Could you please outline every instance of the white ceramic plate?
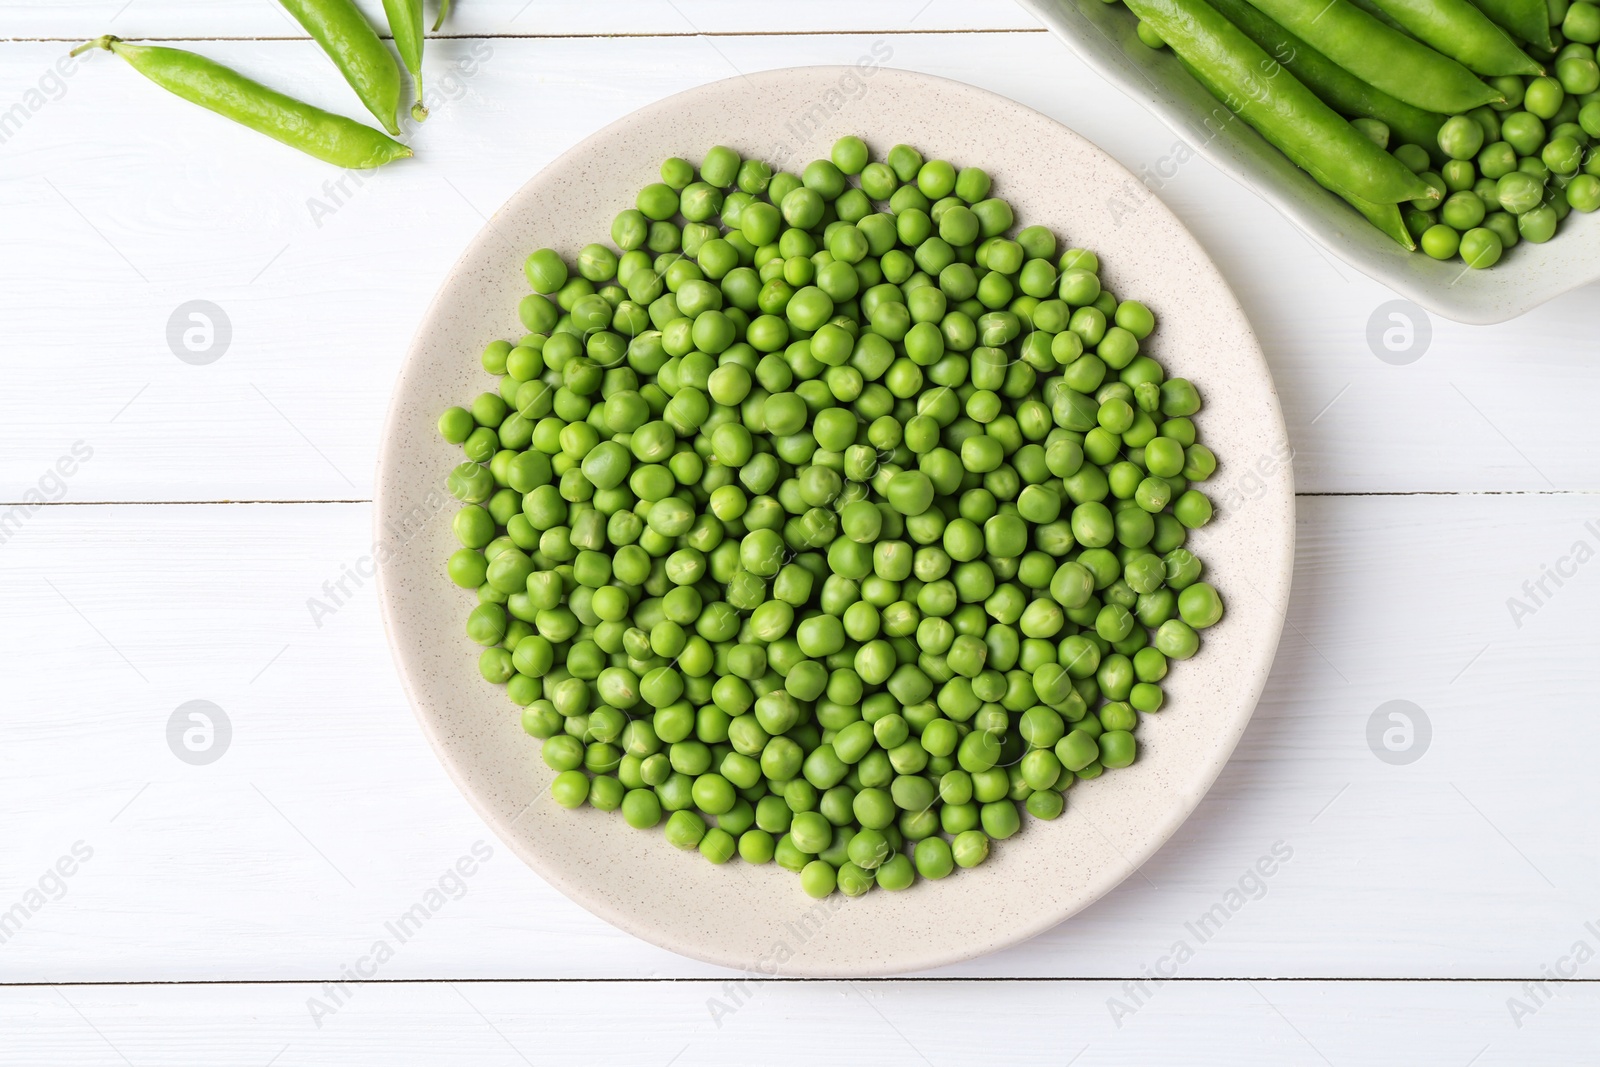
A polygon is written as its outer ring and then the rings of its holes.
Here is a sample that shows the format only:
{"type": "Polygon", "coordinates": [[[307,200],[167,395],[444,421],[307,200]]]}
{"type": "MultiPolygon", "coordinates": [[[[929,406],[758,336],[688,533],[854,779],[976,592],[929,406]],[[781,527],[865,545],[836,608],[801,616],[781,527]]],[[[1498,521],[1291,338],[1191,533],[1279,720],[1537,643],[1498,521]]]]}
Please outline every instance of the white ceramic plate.
{"type": "Polygon", "coordinates": [[[1097,72],[1147,108],[1206,159],[1265,200],[1330,251],[1359,270],[1429,310],[1465,324],[1490,324],[1510,320],[1572,289],[1600,279],[1600,218],[1573,213],[1554,240],[1540,246],[1521,241],[1494,269],[1470,270],[1460,261],[1439,262],[1419,253],[1408,253],[1294,165],[1245,123],[1237,120],[1186,71],[1169,49],[1153,50],[1136,39],[1134,15],[1120,5],[1100,0],[1019,0],[1097,72]]]}
{"type": "Polygon", "coordinates": [[[1066,128],[1016,103],[962,84],[894,69],[821,67],[775,71],[711,84],[646,107],[594,135],[554,162],[513,196],[469,247],[428,311],[398,381],[381,449],[375,517],[384,616],[400,673],[426,735],[463,792],[497,833],[543,877],[595,914],[660,946],[734,969],[791,975],[861,976],[922,970],[994,951],[1052,927],[1113,888],[1154,852],[1188,816],[1226,762],[1250,716],[1272,663],[1290,586],[1294,526],[1288,443],[1268,368],[1237,302],[1201,248],[1172,215],[1113,160],[1066,128]],[[446,581],[443,562],[454,547],[443,480],[461,455],[434,431],[438,412],[492,386],[476,358],[487,340],[520,335],[515,306],[528,289],[521,268],[527,251],[546,245],[570,252],[609,233],[610,222],[669,155],[695,159],[717,142],[797,169],[846,133],[859,133],[880,152],[903,140],[935,156],[987,168],[1024,223],[1042,223],[1102,256],[1105,282],[1120,295],[1146,300],[1161,322],[1148,347],[1171,371],[1194,379],[1207,402],[1198,425],[1222,463],[1212,484],[1219,518],[1193,539],[1230,610],[1194,661],[1174,665],[1167,708],[1142,724],[1139,762],[1070,791],[1065,816],[1051,823],[1032,820],[979,868],[902,892],[812,902],[787,870],[734,863],[719,867],[668,846],[661,834],[633,830],[615,813],[559,810],[547,797],[550,774],[502,690],[482,681],[462,623],[475,598],[446,581]],[[1119,225],[1097,206],[1112,196],[1127,205],[1119,225]]]}

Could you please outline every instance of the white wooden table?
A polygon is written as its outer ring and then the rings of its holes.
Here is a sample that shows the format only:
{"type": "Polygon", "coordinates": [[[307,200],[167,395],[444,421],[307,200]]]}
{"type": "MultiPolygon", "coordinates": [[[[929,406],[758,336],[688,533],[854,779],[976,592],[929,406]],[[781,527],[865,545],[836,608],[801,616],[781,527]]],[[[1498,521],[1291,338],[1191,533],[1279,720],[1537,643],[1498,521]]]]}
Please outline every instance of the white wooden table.
{"type": "MultiPolygon", "coordinates": [[[[0,631],[0,1064],[629,1063],[982,1063],[1475,1064],[1594,1063],[1600,1030],[1597,662],[1600,524],[1593,287],[1498,328],[1467,328],[1434,318],[1426,351],[1399,366],[1374,355],[1368,324],[1393,295],[1318,250],[1263,204],[1200,161],[1160,168],[1176,139],[1005,0],[760,3],[689,0],[460,0],[445,39],[427,45],[437,99],[415,163],[339,189],[339,173],[169,98],[102,53],[59,69],[70,43],[101,33],[176,39],[335,109],[354,103],[315,47],[267,0],[3,0],[0,12],[0,631]],[[1212,252],[1252,316],[1273,366],[1294,444],[1300,545],[1293,603],[1266,696],[1233,760],[1195,815],[1142,871],[1084,914],[1024,946],[944,971],[892,981],[729,984],[730,975],[658,950],[595,919],[532,875],[475,818],[420,737],[390,664],[369,580],[348,581],[334,613],[317,619],[307,604],[367,559],[374,446],[400,356],[441,277],[489,212],[547,161],[601,125],[661,96],[745,70],[852,61],[876,48],[898,65],[973,82],[1057,117],[1151,180],[1212,252]],[[225,352],[203,366],[174,357],[168,318],[195,299],[215,303],[231,330],[225,352]],[[220,707],[232,734],[213,763],[184,763],[167,743],[175,709],[197,699],[220,707]],[[375,964],[372,944],[480,841],[493,854],[449,891],[425,929],[375,964]],[[1384,761],[1368,727],[1388,701],[1411,701],[1409,749],[1384,761]],[[1267,879],[1251,872],[1273,849],[1290,857],[1267,879]]],[[[1222,473],[1220,500],[1242,506],[1259,485],[1245,463],[1222,473]]]]}

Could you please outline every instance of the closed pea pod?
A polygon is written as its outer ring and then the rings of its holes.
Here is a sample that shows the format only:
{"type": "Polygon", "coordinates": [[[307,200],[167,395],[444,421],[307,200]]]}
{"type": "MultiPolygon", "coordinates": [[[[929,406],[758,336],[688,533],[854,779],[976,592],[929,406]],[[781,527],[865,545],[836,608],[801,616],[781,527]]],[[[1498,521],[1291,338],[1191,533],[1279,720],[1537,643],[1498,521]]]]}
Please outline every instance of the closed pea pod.
{"type": "Polygon", "coordinates": [[[1374,0],[1378,7],[1420,40],[1479,74],[1489,76],[1543,74],[1542,68],[1522,51],[1509,36],[1468,0],[1374,0]]]}
{"type": "Polygon", "coordinates": [[[130,44],[112,36],[104,36],[72,50],[75,55],[95,46],[118,54],[145,77],[178,96],[326,162],[350,169],[368,169],[413,154],[410,148],[374,129],[279,93],[203,56],[187,51],[159,46],[130,44]]]}
{"type": "Polygon", "coordinates": [[[1214,7],[1277,60],[1309,88],[1341,114],[1379,120],[1404,142],[1421,145],[1433,145],[1445,116],[1405,103],[1363,81],[1309,46],[1244,0],[1210,0],[1214,7]]]}
{"type": "MultiPolygon", "coordinates": [[[[1309,156],[1301,154],[1304,144],[1297,147],[1294,143],[1273,141],[1293,163],[1307,171],[1323,185],[1336,193],[1366,218],[1370,223],[1409,251],[1417,246],[1405,224],[1400,208],[1394,203],[1374,201],[1358,194],[1338,187],[1325,178],[1309,156]]],[[[1190,65],[1191,73],[1214,95],[1223,100],[1238,100],[1235,95],[1211,80],[1200,70],[1190,65]]],[[[1377,145],[1351,124],[1350,129],[1370,147],[1376,149],[1377,145]]],[[[1427,199],[1431,201],[1440,195],[1439,189],[1427,184],[1427,199]]],[[[1425,183],[1430,180],[1426,174],[1421,177],[1425,183]]],[[[1398,158],[1385,155],[1385,160],[1398,158]]]]}
{"type": "Polygon", "coordinates": [[[1494,22],[1523,40],[1541,49],[1548,51],[1552,49],[1550,10],[1545,0],[1471,0],[1474,4],[1494,22]]]}
{"type": "Polygon", "coordinates": [[[401,93],[400,74],[394,59],[366,18],[351,0],[280,0],[285,9],[300,23],[331,59],[368,109],[391,134],[399,134],[396,118],[401,93]]]}
{"type": "Polygon", "coordinates": [[[1347,0],[1250,0],[1254,5],[1336,63],[1376,87],[1413,106],[1446,114],[1460,113],[1481,105],[1501,102],[1501,94],[1475,77],[1465,66],[1389,26],[1347,0]]]}
{"type": "Polygon", "coordinates": [[[1202,0],[1130,0],[1132,11],[1151,22],[1179,55],[1216,93],[1240,103],[1239,115],[1331,190],[1379,204],[1393,204],[1427,195],[1431,187],[1361,134],[1291,75],[1281,71],[1269,80],[1261,72],[1276,69],[1274,61],[1257,45],[1202,0]]]}
{"type": "Polygon", "coordinates": [[[397,50],[413,79],[415,98],[410,110],[414,120],[421,122],[428,118],[428,110],[423,104],[423,87],[421,69],[424,44],[424,24],[422,0],[384,0],[384,9],[397,50]]]}

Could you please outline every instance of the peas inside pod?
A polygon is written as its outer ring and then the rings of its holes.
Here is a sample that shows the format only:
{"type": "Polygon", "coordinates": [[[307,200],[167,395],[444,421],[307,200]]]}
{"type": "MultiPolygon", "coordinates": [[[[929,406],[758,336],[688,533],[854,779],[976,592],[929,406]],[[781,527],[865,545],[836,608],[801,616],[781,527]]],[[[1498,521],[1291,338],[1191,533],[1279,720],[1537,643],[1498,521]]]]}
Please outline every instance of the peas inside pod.
{"type": "Polygon", "coordinates": [[[849,136],[795,175],[716,146],[695,166],[674,157],[616,218],[609,243],[529,255],[520,341],[491,341],[481,359],[499,386],[441,414],[438,432],[466,452],[448,482],[460,502],[448,578],[477,595],[465,624],[485,680],[504,686],[552,771],[555,802],[610,811],[714,862],[779,863],[813,896],[899,889],[979,864],[1029,816],[1056,819],[1074,782],[1134,763],[1140,717],[1161,711],[1170,661],[1191,658],[1224,609],[1186,540],[1213,512],[1200,488],[1218,462],[1197,437],[1198,390],[1141,351],[1156,326],[1151,309],[1105,288],[1097,256],[1017,221],[986,173],[896,146],[881,161],[849,136]]]}

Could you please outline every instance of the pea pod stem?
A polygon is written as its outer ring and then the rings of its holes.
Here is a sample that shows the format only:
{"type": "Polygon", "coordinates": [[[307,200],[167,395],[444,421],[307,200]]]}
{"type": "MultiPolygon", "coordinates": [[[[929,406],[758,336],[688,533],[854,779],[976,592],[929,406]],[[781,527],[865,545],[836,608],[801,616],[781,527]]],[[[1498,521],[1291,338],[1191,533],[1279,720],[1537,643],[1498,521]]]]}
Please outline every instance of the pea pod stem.
{"type": "Polygon", "coordinates": [[[1444,160],[1437,147],[1438,134],[1446,116],[1422,110],[1402,102],[1355,77],[1269,18],[1245,0],[1209,0],[1216,9],[1335,110],[1346,116],[1370,118],[1383,122],[1404,142],[1423,146],[1444,160]]]}
{"type": "Polygon", "coordinates": [[[1550,32],[1549,8],[1545,0],[1471,0],[1491,21],[1524,41],[1546,52],[1552,51],[1554,47],[1550,32]]]}
{"type": "Polygon", "coordinates": [[[196,53],[160,46],[131,44],[109,34],[81,45],[72,52],[73,56],[95,47],[116,53],[148,79],[176,95],[324,161],[349,169],[367,169],[413,154],[410,148],[370,127],[287,96],[250,79],[240,73],[196,53]]]}
{"type": "Polygon", "coordinates": [[[424,42],[424,24],[422,0],[384,0],[384,8],[397,51],[412,77],[415,90],[415,100],[411,108],[412,118],[420,123],[428,117],[428,111],[423,102],[422,61],[424,42]]]}
{"type": "Polygon", "coordinates": [[[367,19],[351,0],[279,0],[282,5],[322,48],[367,108],[391,135],[399,135],[397,116],[402,87],[399,66],[367,19]]]}
{"type": "Polygon", "coordinates": [[[450,10],[451,4],[450,0],[440,0],[438,12],[436,19],[431,28],[432,32],[438,33],[450,10]]]}
{"type": "Polygon", "coordinates": [[[1128,6],[1155,29],[1214,95],[1328,189],[1378,204],[1407,201],[1427,195],[1431,186],[1360,133],[1205,0],[1128,0],[1128,6]]]}
{"type": "Polygon", "coordinates": [[[1418,39],[1456,60],[1480,76],[1543,75],[1543,68],[1523,52],[1509,36],[1468,0],[1372,0],[1375,6],[1386,12],[1418,39]]]}
{"type": "Polygon", "coordinates": [[[1347,0],[1249,0],[1257,8],[1355,76],[1413,106],[1445,114],[1462,113],[1480,105],[1505,102],[1503,97],[1461,64],[1418,41],[1390,27],[1347,0]]]}

